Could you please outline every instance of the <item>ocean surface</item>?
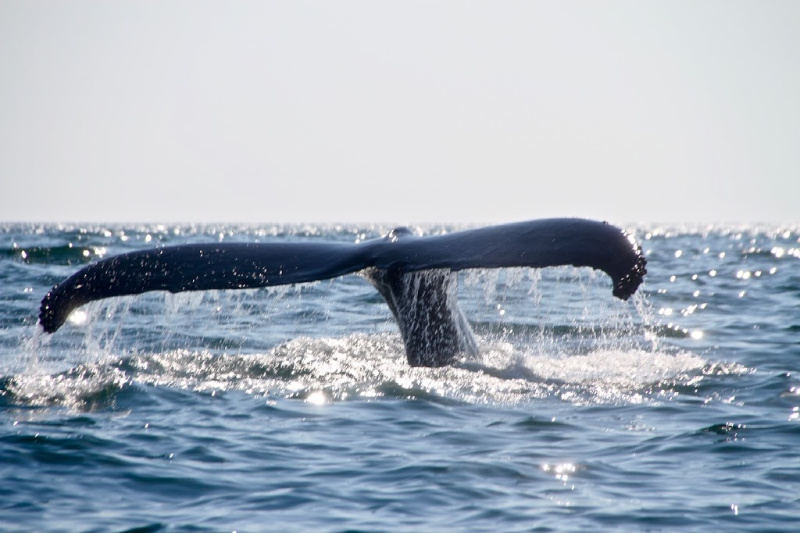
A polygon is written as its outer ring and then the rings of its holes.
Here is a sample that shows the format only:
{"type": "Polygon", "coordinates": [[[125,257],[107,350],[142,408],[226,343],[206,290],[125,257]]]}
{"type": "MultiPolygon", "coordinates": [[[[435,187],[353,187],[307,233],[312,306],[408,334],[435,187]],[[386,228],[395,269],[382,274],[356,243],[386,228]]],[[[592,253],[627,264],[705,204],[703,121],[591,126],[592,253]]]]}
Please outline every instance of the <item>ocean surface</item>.
{"type": "MultiPolygon", "coordinates": [[[[126,251],[188,242],[358,241],[383,235],[390,226],[82,225],[3,224],[0,235],[0,531],[133,532],[319,531],[328,532],[705,531],[800,532],[800,225],[630,226],[648,258],[648,274],[638,294],[626,303],[611,296],[611,281],[602,273],[571,267],[474,271],[459,274],[459,300],[479,340],[481,354],[438,369],[407,367],[400,337],[387,306],[373,288],[359,275],[291,287],[181,294],[152,293],[95,302],[77,310],[61,330],[47,336],[36,327],[39,302],[52,286],[92,261],[126,251]]],[[[419,234],[438,234],[460,228],[428,226],[412,228],[419,234]]]]}

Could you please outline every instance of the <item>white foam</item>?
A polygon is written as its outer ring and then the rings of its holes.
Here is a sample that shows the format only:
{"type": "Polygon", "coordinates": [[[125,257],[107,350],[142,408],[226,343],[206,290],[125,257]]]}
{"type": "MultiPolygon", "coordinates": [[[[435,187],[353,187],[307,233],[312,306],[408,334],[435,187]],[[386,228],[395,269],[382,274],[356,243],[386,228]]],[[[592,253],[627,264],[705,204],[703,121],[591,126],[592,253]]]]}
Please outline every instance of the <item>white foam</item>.
{"type": "MultiPolygon", "coordinates": [[[[99,349],[90,351],[98,355],[66,372],[48,375],[43,367],[35,366],[15,376],[7,389],[23,403],[88,408],[98,394],[119,389],[132,382],[202,391],[237,390],[264,396],[308,398],[315,393],[333,401],[356,398],[368,399],[383,396],[403,398],[439,398],[470,403],[515,404],[548,398],[583,404],[658,402],[678,384],[692,384],[719,365],[710,364],[698,355],[686,352],[672,353],[652,348],[614,346],[613,342],[599,343],[601,347],[568,354],[563,343],[553,341],[526,345],[514,335],[511,339],[480,338],[480,355],[463,359],[452,366],[440,368],[413,368],[407,364],[401,339],[398,333],[358,333],[337,337],[298,337],[262,353],[244,354],[221,354],[183,349],[137,354],[121,358],[99,349]]],[[[728,367],[726,371],[740,374],[748,369],[728,367]]]]}

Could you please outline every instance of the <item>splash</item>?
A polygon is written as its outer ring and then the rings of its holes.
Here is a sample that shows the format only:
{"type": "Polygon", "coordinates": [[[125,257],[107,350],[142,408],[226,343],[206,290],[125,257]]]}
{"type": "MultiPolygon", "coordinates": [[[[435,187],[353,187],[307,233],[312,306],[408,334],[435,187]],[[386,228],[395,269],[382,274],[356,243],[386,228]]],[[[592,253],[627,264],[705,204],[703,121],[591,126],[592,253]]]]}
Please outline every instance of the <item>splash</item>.
{"type": "MultiPolygon", "coordinates": [[[[87,363],[54,375],[21,375],[13,378],[3,387],[15,402],[32,405],[61,406],[83,410],[113,405],[114,396],[132,385],[168,387],[212,393],[220,391],[239,391],[258,396],[292,398],[318,403],[386,398],[507,405],[550,399],[579,404],[637,403],[662,400],[671,393],[676,383],[687,385],[717,371],[699,356],[688,353],[601,350],[580,355],[545,355],[515,348],[511,343],[480,338],[482,355],[461,360],[452,366],[439,368],[414,368],[407,365],[400,335],[386,334],[354,334],[339,338],[296,338],[261,354],[235,355],[180,350],[136,355],[104,362],[87,363]]],[[[739,374],[747,369],[730,366],[723,374],[739,374]]]]}
{"type": "Polygon", "coordinates": [[[120,391],[131,383],[130,377],[113,365],[93,364],[80,365],[63,373],[50,375],[42,374],[31,374],[15,376],[7,379],[0,392],[4,396],[8,396],[12,403],[38,407],[63,407],[74,410],[87,411],[113,406],[115,397],[120,391]]]}

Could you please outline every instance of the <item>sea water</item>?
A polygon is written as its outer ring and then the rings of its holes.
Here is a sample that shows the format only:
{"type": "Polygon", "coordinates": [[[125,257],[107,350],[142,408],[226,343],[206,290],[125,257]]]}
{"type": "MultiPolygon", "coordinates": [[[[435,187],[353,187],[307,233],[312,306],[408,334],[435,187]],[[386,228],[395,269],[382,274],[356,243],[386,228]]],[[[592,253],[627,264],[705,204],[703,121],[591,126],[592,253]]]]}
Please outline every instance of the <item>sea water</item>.
{"type": "MultiPolygon", "coordinates": [[[[630,226],[648,258],[648,275],[638,294],[626,303],[611,297],[611,281],[602,273],[572,267],[460,272],[458,298],[477,336],[481,353],[444,368],[409,368],[391,312],[374,289],[359,275],[289,287],[176,294],[150,293],[95,302],[77,310],[57,333],[47,336],[37,328],[38,304],[49,288],[91,261],[126,251],[192,242],[363,241],[389,231],[390,226],[2,225],[0,230],[0,531],[690,531],[797,531],[800,527],[800,228],[796,225],[630,226]]],[[[460,230],[454,226],[413,227],[418,235],[460,230]]]]}

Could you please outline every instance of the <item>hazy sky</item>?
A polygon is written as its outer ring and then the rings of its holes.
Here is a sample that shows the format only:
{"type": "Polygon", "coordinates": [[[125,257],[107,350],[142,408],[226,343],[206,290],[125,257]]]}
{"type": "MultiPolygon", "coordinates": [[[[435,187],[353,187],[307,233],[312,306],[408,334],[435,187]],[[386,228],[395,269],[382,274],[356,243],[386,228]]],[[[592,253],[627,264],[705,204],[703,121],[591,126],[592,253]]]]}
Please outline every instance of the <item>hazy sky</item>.
{"type": "Polygon", "coordinates": [[[273,1],[0,1],[0,221],[497,222],[552,216],[581,216],[621,222],[800,221],[800,1],[451,1],[273,1]]]}

